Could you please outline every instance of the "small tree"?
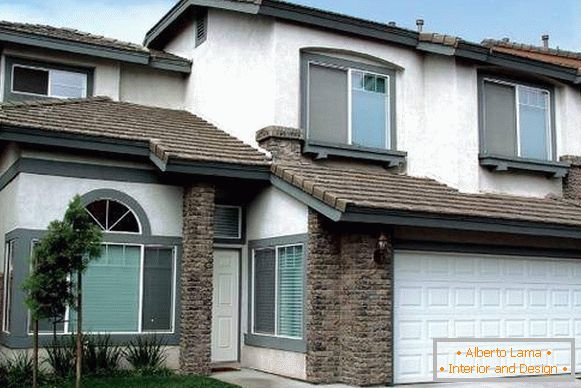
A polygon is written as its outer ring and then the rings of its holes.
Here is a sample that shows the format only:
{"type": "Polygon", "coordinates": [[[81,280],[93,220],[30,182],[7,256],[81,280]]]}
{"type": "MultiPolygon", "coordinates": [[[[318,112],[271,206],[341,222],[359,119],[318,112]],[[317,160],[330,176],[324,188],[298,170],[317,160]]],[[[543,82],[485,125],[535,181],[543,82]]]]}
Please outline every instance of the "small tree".
{"type": "Polygon", "coordinates": [[[80,387],[82,368],[82,275],[86,270],[90,262],[100,255],[102,234],[100,229],[95,225],[83,206],[79,196],[75,196],[70,203],[64,217],[63,221],[54,221],[49,225],[47,233],[36,246],[32,273],[25,283],[24,288],[28,291],[27,304],[30,310],[34,323],[34,346],[35,370],[33,378],[35,384],[38,367],[38,320],[48,318],[53,318],[53,326],[64,315],[67,306],[74,308],[77,312],[76,349],[76,387],[80,387]]]}

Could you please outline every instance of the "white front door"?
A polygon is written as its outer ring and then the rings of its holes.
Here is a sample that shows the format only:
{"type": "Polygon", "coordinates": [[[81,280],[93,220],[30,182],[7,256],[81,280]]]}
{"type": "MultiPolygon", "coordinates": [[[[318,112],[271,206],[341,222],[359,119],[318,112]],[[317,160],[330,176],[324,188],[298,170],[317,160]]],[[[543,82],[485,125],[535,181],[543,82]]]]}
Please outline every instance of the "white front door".
{"type": "Polygon", "coordinates": [[[213,289],[212,348],[212,362],[227,362],[238,361],[238,342],[239,320],[239,251],[235,250],[224,250],[214,250],[213,289]]]}
{"type": "MultiPolygon", "coordinates": [[[[581,368],[581,260],[551,259],[465,254],[444,254],[424,252],[395,252],[394,349],[395,383],[428,382],[432,380],[432,366],[433,338],[454,337],[531,338],[576,337],[577,353],[577,371],[581,368]]],[[[569,353],[564,351],[565,362],[569,353]]],[[[555,352],[555,362],[559,361],[555,352]]]]}

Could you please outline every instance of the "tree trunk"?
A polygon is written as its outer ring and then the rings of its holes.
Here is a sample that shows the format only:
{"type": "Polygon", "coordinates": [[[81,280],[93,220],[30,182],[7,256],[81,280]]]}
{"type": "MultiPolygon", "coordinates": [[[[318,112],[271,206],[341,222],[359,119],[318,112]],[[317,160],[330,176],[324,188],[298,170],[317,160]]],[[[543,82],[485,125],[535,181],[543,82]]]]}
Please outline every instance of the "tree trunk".
{"type": "Polygon", "coordinates": [[[83,351],[83,346],[82,318],[82,275],[80,271],[77,274],[77,326],[76,349],[76,373],[75,388],[81,388],[82,367],[83,351]]]}
{"type": "Polygon", "coordinates": [[[39,320],[34,318],[34,339],[33,360],[33,374],[32,379],[33,377],[32,386],[34,388],[38,388],[38,380],[39,358],[39,320]]]}

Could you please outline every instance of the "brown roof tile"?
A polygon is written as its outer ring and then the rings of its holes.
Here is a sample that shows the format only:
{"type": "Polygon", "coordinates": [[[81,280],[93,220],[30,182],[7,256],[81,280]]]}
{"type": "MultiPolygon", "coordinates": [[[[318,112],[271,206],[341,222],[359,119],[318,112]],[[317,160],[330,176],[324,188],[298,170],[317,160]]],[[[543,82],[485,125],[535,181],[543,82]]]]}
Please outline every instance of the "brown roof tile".
{"type": "Polygon", "coordinates": [[[470,216],[496,219],[513,220],[573,226],[581,226],[581,207],[574,203],[560,199],[544,198],[533,198],[518,196],[487,194],[465,194],[431,179],[390,173],[385,170],[366,168],[349,169],[344,167],[340,168],[309,163],[295,166],[289,165],[272,166],[272,173],[306,192],[314,196],[337,210],[344,212],[348,207],[417,212],[443,215],[470,216]]]}
{"type": "Polygon", "coordinates": [[[494,51],[505,53],[522,57],[550,63],[565,67],[577,69],[581,68],[581,52],[576,52],[559,49],[550,48],[502,40],[487,39],[482,42],[482,45],[489,48],[494,51]]]}
{"type": "Polygon", "coordinates": [[[0,104],[0,132],[3,126],[8,126],[101,137],[149,142],[151,150],[162,160],[167,161],[169,157],[189,161],[198,161],[219,162],[252,165],[267,165],[268,162],[264,154],[224,132],[197,116],[185,111],[151,107],[123,102],[116,102],[104,97],[74,100],[49,100],[0,104]]]}
{"type": "Polygon", "coordinates": [[[46,25],[10,22],[6,21],[0,21],[0,32],[19,33],[51,38],[65,41],[85,44],[93,46],[119,50],[136,53],[149,54],[152,59],[164,59],[187,63],[191,63],[187,59],[159,50],[153,50],[137,44],[122,41],[69,28],[59,28],[46,25]]]}

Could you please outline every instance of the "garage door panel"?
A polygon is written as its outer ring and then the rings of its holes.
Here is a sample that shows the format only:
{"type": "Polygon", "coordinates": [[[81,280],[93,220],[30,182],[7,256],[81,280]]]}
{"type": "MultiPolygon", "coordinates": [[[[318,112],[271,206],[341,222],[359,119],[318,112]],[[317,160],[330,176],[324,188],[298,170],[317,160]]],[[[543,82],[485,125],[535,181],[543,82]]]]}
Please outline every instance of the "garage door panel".
{"type": "MultiPolygon", "coordinates": [[[[395,304],[394,351],[395,381],[399,383],[432,381],[432,339],[444,337],[510,337],[514,338],[533,337],[577,337],[578,350],[577,367],[581,369],[581,307],[581,283],[581,261],[477,255],[396,252],[394,271],[395,275],[395,304]]],[[[568,357],[567,349],[563,347],[564,357],[568,357]]],[[[554,357],[562,357],[557,351],[554,357]]]]}

